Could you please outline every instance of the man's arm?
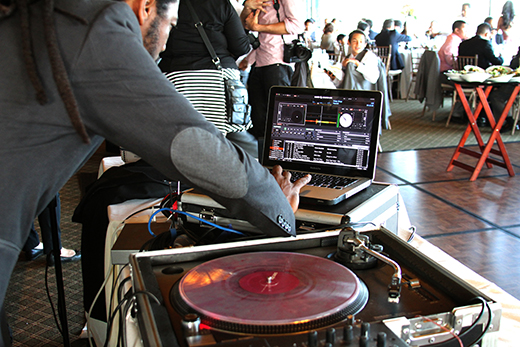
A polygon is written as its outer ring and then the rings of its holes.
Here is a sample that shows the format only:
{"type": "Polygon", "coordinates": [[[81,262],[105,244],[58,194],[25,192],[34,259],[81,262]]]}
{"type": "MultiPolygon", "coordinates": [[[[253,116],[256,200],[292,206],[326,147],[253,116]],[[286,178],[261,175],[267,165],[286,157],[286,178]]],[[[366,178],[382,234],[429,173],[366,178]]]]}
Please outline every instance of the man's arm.
{"type": "Polygon", "coordinates": [[[198,189],[226,207],[232,215],[248,221],[269,236],[294,235],[296,226],[294,217],[295,195],[301,182],[295,186],[286,181],[281,182],[284,190],[280,189],[280,182],[255,160],[238,147],[227,141],[213,125],[204,119],[164,76],[143,46],[139,25],[131,11],[125,12],[124,8],[115,3],[97,17],[82,45],[82,50],[71,64],[72,82],[85,125],[90,133],[99,134],[137,154],[172,180],[178,180],[198,189]],[[121,42],[121,45],[113,45],[109,42],[121,42]]]}
{"type": "MultiPolygon", "coordinates": [[[[260,11],[256,10],[253,12],[253,8],[259,4],[260,0],[246,0],[246,5],[250,9],[245,12],[243,10],[241,17],[244,17],[244,25],[246,29],[264,33],[280,35],[291,34],[293,35],[300,34],[304,31],[304,25],[301,19],[303,17],[301,1],[293,0],[279,0],[281,5],[279,10],[280,16],[280,22],[268,24],[260,24],[259,19],[260,11]],[[254,2],[249,7],[248,1],[254,2]],[[248,11],[250,13],[245,16],[248,11]]],[[[265,5],[261,8],[265,12],[265,5]]]]}
{"type": "Polygon", "coordinates": [[[503,59],[500,55],[499,57],[495,56],[492,46],[490,42],[486,42],[486,44],[484,47],[483,55],[489,60],[492,65],[502,65],[504,61],[503,60],[503,59]]]}
{"type": "Polygon", "coordinates": [[[249,30],[271,34],[281,35],[290,34],[286,29],[285,23],[283,21],[281,22],[269,24],[258,24],[258,18],[260,13],[259,9],[254,12],[255,13],[251,12],[245,20],[244,27],[249,30]]]}
{"type": "Polygon", "coordinates": [[[269,0],[247,0],[244,2],[244,6],[240,16],[242,23],[244,23],[246,18],[252,13],[256,12],[256,10],[263,11],[261,12],[266,12],[265,7],[270,6],[271,6],[271,1],[269,0]]]}
{"type": "Polygon", "coordinates": [[[411,41],[411,37],[410,36],[398,33],[397,32],[396,38],[396,42],[409,42],[411,41]]]}

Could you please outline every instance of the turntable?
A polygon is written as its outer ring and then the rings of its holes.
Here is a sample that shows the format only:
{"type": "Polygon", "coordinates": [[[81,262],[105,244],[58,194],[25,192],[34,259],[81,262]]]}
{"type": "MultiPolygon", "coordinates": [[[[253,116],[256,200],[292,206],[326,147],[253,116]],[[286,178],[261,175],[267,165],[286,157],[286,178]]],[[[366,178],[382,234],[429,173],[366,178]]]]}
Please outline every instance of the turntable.
{"type": "Polygon", "coordinates": [[[375,230],[360,233],[351,229],[300,235],[295,238],[273,238],[135,254],[131,256],[134,291],[145,295],[136,295],[137,307],[137,318],[144,344],[148,346],[237,346],[265,347],[394,346],[470,346],[478,342],[479,346],[494,345],[499,328],[501,313],[500,305],[430,260],[386,229],[375,230]]]}

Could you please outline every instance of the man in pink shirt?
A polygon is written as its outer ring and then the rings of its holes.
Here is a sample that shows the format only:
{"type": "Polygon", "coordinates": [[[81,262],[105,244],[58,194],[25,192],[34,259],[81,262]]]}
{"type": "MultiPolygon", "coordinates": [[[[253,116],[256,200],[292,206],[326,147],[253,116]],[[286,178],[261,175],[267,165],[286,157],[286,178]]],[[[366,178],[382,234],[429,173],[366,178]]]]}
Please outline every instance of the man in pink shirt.
{"type": "Polygon", "coordinates": [[[249,65],[254,62],[248,82],[249,100],[252,107],[252,115],[253,127],[250,131],[259,141],[264,135],[269,88],[274,85],[290,86],[293,69],[289,64],[283,62],[283,41],[290,43],[295,35],[303,33],[305,28],[304,23],[304,0],[245,0],[241,18],[246,29],[257,32],[260,46],[247,57],[249,65]]]}
{"type": "Polygon", "coordinates": [[[463,20],[458,20],[453,23],[452,28],[452,34],[449,35],[444,43],[438,52],[439,57],[440,61],[440,71],[443,72],[454,69],[453,64],[453,56],[458,56],[458,48],[460,44],[463,40],[467,39],[466,32],[466,24],[463,20]]]}

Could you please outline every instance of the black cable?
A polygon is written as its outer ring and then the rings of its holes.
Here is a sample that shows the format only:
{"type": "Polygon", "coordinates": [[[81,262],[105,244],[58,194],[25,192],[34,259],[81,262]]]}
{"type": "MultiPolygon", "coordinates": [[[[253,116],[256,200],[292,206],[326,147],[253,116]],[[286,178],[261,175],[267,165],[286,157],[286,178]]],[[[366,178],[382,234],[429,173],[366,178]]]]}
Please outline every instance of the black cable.
{"type": "Polygon", "coordinates": [[[462,339],[471,333],[473,333],[473,329],[477,327],[486,310],[488,311],[488,320],[485,327],[481,333],[474,342],[470,343],[465,342],[467,346],[473,346],[479,343],[488,331],[491,325],[492,321],[492,312],[490,307],[486,300],[481,297],[476,297],[472,300],[479,300],[482,304],[482,309],[480,313],[476,319],[469,328],[459,335],[453,338],[437,344],[432,345],[438,347],[451,347],[459,346],[459,340],[462,341],[462,339]]]}
{"type": "MultiPolygon", "coordinates": [[[[109,306],[111,308],[114,297],[116,289],[116,287],[115,285],[120,277],[123,271],[129,264],[125,264],[119,271],[117,276],[113,279],[112,283],[112,287],[110,297],[109,306]]],[[[120,283],[118,289],[120,289],[122,284],[129,277],[127,277],[120,283]]],[[[121,299],[118,291],[118,298],[117,296],[118,301],[118,303],[121,299]]]]}
{"type": "Polygon", "coordinates": [[[108,347],[108,343],[110,338],[112,328],[115,317],[116,316],[118,311],[120,311],[122,306],[127,302],[133,298],[134,298],[139,294],[145,294],[149,296],[154,299],[157,304],[161,305],[160,301],[151,293],[147,291],[139,291],[132,293],[133,292],[128,292],[124,299],[120,301],[114,310],[110,315],[109,319],[107,321],[107,333],[104,345],[104,347],[108,347]]]}
{"type": "Polygon", "coordinates": [[[483,337],[488,331],[492,321],[492,312],[490,307],[487,301],[483,298],[479,296],[473,299],[482,302],[482,309],[479,315],[473,324],[463,333],[459,335],[459,338],[461,338],[468,334],[471,329],[477,325],[480,320],[483,316],[486,309],[488,310],[488,320],[486,326],[483,331],[479,336],[476,341],[471,344],[471,346],[472,346],[480,342],[483,337]]]}
{"type": "MultiPolygon", "coordinates": [[[[123,327],[126,314],[123,317],[122,313],[120,316],[119,314],[119,325],[117,342],[117,346],[123,346],[123,342],[122,327],[123,327]]],[[[121,301],[122,299],[126,294],[125,292],[124,294],[124,287],[125,283],[131,280],[131,277],[127,277],[123,279],[119,285],[117,296],[118,296],[118,301],[121,301]]]]}
{"type": "Polygon", "coordinates": [[[53,315],[54,320],[57,328],[61,335],[63,336],[62,330],[58,320],[57,316],[52,299],[50,295],[50,292],[48,284],[48,268],[49,268],[48,264],[46,264],[45,271],[45,284],[46,292],[50,305],[53,315]]]}

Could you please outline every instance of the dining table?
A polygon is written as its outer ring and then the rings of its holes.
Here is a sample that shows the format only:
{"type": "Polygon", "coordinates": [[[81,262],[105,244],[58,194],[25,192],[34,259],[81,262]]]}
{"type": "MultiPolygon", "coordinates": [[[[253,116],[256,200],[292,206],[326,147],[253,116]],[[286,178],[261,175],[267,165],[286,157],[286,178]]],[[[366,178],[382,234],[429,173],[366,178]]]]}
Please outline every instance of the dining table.
{"type": "Polygon", "coordinates": [[[468,82],[451,81],[456,91],[460,98],[469,122],[456,148],[447,168],[448,173],[456,166],[471,172],[470,181],[475,181],[485,164],[489,169],[495,165],[506,169],[510,177],[516,176],[504,143],[501,137],[500,131],[511,108],[520,90],[520,82],[495,83],[491,82],[468,82]],[[504,108],[500,114],[495,116],[489,104],[489,96],[493,88],[509,84],[513,87],[504,108]],[[491,129],[491,133],[486,143],[482,138],[482,134],[477,123],[477,119],[482,111],[483,110],[491,129]],[[475,90],[478,100],[478,104],[473,112],[463,90],[471,87],[475,90]],[[466,141],[472,132],[475,136],[478,146],[477,150],[465,147],[466,141]],[[479,159],[475,165],[470,165],[459,160],[460,153],[479,159]],[[491,153],[495,156],[490,157],[491,153]],[[493,148],[496,143],[497,147],[493,148]]]}

